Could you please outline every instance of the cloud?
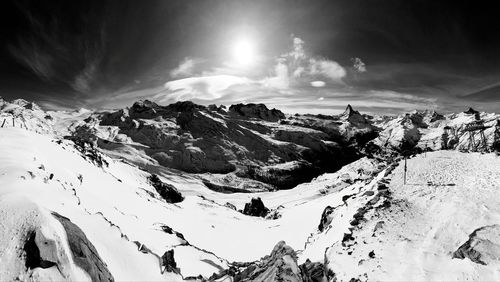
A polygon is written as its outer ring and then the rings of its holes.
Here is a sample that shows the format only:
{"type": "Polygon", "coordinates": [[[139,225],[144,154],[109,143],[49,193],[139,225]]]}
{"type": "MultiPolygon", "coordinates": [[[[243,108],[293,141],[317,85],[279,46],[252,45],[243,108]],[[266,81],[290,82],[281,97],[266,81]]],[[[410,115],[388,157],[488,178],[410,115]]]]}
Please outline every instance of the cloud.
{"type": "Polygon", "coordinates": [[[195,68],[201,61],[202,60],[198,59],[186,57],[179,65],[179,66],[174,69],[170,71],[170,76],[173,78],[188,77],[194,75],[195,68]]]}
{"type": "Polygon", "coordinates": [[[161,100],[189,100],[193,99],[204,100],[211,100],[221,98],[223,94],[223,92],[232,86],[237,85],[243,85],[251,83],[253,82],[247,78],[228,75],[214,75],[216,76],[193,77],[176,80],[165,83],[165,88],[166,92],[156,95],[167,98],[161,100]]]}
{"type": "Polygon", "coordinates": [[[290,79],[288,66],[287,66],[285,61],[283,60],[278,60],[278,61],[274,68],[275,76],[266,78],[262,82],[264,86],[273,88],[282,89],[288,89],[290,84],[290,79]]]}
{"type": "Polygon", "coordinates": [[[318,87],[316,88],[325,87],[326,83],[323,81],[313,81],[310,83],[312,87],[318,87]]]}
{"type": "MultiPolygon", "coordinates": [[[[165,83],[164,87],[150,96],[156,101],[164,104],[182,100],[191,100],[195,102],[205,104],[209,103],[230,104],[244,101],[248,103],[264,103],[270,106],[279,108],[287,112],[316,113],[335,114],[344,110],[346,105],[350,104],[370,113],[382,112],[382,108],[394,113],[417,109],[436,108],[436,99],[421,97],[402,90],[387,90],[354,85],[347,75],[346,69],[335,61],[310,54],[306,50],[306,44],[302,39],[294,37],[290,50],[268,61],[267,69],[271,68],[270,75],[252,70],[243,70],[224,63],[204,70],[194,70],[197,64],[195,60],[187,58],[175,69],[171,71],[172,76],[192,74],[191,77],[174,80],[165,83]]],[[[353,67],[356,72],[366,72],[366,67],[360,58],[353,58],[353,67]]],[[[367,74],[368,78],[376,74],[376,70],[367,74]]],[[[354,81],[359,83],[367,79],[364,75],[361,81],[354,81]]]]}
{"type": "Polygon", "coordinates": [[[292,38],[293,44],[291,50],[283,54],[276,59],[276,64],[274,67],[274,76],[267,77],[264,81],[267,86],[282,89],[297,86],[303,86],[324,87],[322,86],[314,86],[312,82],[321,81],[326,84],[326,82],[338,84],[342,84],[342,78],[346,76],[346,70],[338,63],[332,60],[311,55],[306,52],[304,41],[297,37],[292,38]]]}
{"type": "Polygon", "coordinates": [[[28,68],[36,75],[41,78],[45,80],[50,80],[55,77],[56,71],[54,68],[54,58],[48,53],[43,50],[36,41],[32,41],[20,40],[17,47],[10,45],[9,50],[14,57],[16,59],[22,64],[28,68]]]}
{"type": "Polygon", "coordinates": [[[84,93],[90,91],[91,89],[91,84],[93,80],[98,69],[98,65],[100,61],[100,58],[95,58],[94,60],[87,62],[83,70],[75,76],[73,82],[70,83],[71,87],[77,91],[84,93]]]}
{"type": "Polygon", "coordinates": [[[55,8],[49,21],[32,7],[21,3],[20,10],[27,20],[27,29],[21,30],[17,40],[7,44],[7,50],[19,64],[26,68],[43,81],[62,84],[82,93],[89,92],[92,84],[95,80],[105,49],[105,29],[97,19],[89,27],[84,29],[76,37],[73,28],[81,23],[87,24],[84,16],[73,19],[72,25],[67,25],[60,16],[61,10],[55,8]]]}
{"type": "Polygon", "coordinates": [[[338,81],[346,75],[345,69],[336,62],[328,60],[311,58],[310,61],[310,75],[315,76],[321,76],[321,75],[334,81],[338,81]]]}
{"type": "Polygon", "coordinates": [[[355,57],[356,58],[351,58],[351,60],[353,63],[353,67],[356,72],[361,73],[362,73],[367,71],[365,63],[359,58],[355,57]]]}

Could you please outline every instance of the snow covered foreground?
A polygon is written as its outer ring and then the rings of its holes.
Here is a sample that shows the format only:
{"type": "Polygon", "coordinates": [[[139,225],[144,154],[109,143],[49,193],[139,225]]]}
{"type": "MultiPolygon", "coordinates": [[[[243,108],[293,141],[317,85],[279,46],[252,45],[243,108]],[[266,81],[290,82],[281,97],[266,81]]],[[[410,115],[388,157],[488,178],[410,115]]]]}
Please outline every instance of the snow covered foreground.
{"type": "MultiPolygon", "coordinates": [[[[233,262],[251,262],[269,254],[275,245],[282,240],[296,251],[298,265],[307,261],[325,263],[329,279],[347,281],[354,277],[361,280],[499,280],[500,247],[496,243],[500,235],[496,228],[479,234],[487,239],[471,242],[482,256],[475,262],[470,259],[453,258],[455,253],[476,229],[500,223],[500,158],[492,154],[468,154],[451,151],[442,151],[419,155],[408,161],[408,183],[403,185],[401,162],[392,164],[365,158],[348,165],[336,173],[326,174],[290,190],[254,194],[250,193],[221,194],[208,189],[198,180],[184,175],[164,175],[163,180],[176,186],[185,198],[181,203],[167,204],[147,181],[148,173],[124,162],[103,157],[110,165],[100,167],[86,159],[76,150],[71,141],[57,139],[20,128],[0,128],[0,280],[96,280],[71,249],[68,232],[52,212],[64,216],[81,229],[100,257],[115,281],[176,281],[184,278],[205,279],[230,267],[233,262]],[[230,207],[229,203],[239,209],[257,195],[272,210],[279,215],[276,220],[244,215],[230,207]],[[30,234],[35,234],[41,257],[46,263],[34,268],[26,267],[26,242],[30,240],[30,234]],[[161,258],[168,250],[173,250],[178,271],[168,271],[161,258]],[[329,213],[322,216],[328,206],[329,213]]],[[[230,281],[231,277],[226,275],[219,279],[230,281]]]]}

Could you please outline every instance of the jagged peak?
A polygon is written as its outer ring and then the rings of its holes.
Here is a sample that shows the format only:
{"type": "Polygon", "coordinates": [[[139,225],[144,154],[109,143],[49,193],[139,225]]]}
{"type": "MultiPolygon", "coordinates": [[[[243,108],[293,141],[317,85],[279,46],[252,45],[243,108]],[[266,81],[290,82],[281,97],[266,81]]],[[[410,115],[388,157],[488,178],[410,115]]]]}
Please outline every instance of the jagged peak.
{"type": "Polygon", "coordinates": [[[24,99],[16,99],[12,101],[9,103],[14,104],[20,106],[26,109],[33,110],[41,110],[41,109],[38,105],[33,102],[30,102],[24,99]]]}
{"type": "Polygon", "coordinates": [[[352,106],[349,104],[348,104],[345,110],[342,114],[341,116],[350,117],[354,116],[355,115],[361,115],[358,111],[354,110],[352,106]]]}
{"type": "Polygon", "coordinates": [[[264,104],[256,104],[252,103],[246,104],[238,103],[240,104],[234,104],[229,107],[229,114],[235,116],[239,116],[249,118],[257,118],[270,121],[277,121],[281,119],[285,118],[284,113],[279,110],[274,108],[270,109],[264,104]]]}
{"type": "Polygon", "coordinates": [[[140,100],[135,102],[132,106],[134,108],[138,108],[142,107],[149,108],[158,107],[158,104],[147,99],[143,100],[140,100]]]}
{"type": "Polygon", "coordinates": [[[468,107],[470,108],[466,111],[464,111],[464,113],[469,114],[474,114],[479,113],[479,112],[475,110],[471,107],[468,107]]]}

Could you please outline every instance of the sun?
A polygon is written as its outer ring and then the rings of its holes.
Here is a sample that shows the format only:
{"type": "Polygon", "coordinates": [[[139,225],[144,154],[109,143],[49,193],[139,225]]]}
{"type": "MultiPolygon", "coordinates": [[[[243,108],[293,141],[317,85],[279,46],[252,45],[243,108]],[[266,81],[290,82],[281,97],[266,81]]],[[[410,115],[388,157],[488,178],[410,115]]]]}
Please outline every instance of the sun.
{"type": "Polygon", "coordinates": [[[248,66],[253,64],[256,60],[256,55],[255,44],[250,39],[246,38],[239,38],[233,43],[232,48],[232,52],[233,60],[238,64],[242,66],[248,66]]]}

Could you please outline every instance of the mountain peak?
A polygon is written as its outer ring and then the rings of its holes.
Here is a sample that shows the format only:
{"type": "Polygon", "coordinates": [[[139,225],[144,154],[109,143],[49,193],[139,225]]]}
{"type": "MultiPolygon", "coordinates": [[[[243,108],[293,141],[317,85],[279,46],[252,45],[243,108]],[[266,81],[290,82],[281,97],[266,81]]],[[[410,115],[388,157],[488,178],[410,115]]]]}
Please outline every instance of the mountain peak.
{"type": "Polygon", "coordinates": [[[347,117],[351,117],[355,115],[360,115],[360,113],[358,111],[354,110],[350,104],[348,104],[345,111],[343,112],[341,116],[347,117]]]}
{"type": "Polygon", "coordinates": [[[464,113],[469,114],[474,114],[479,113],[479,112],[475,110],[471,107],[468,107],[470,108],[466,111],[464,111],[464,113]]]}

